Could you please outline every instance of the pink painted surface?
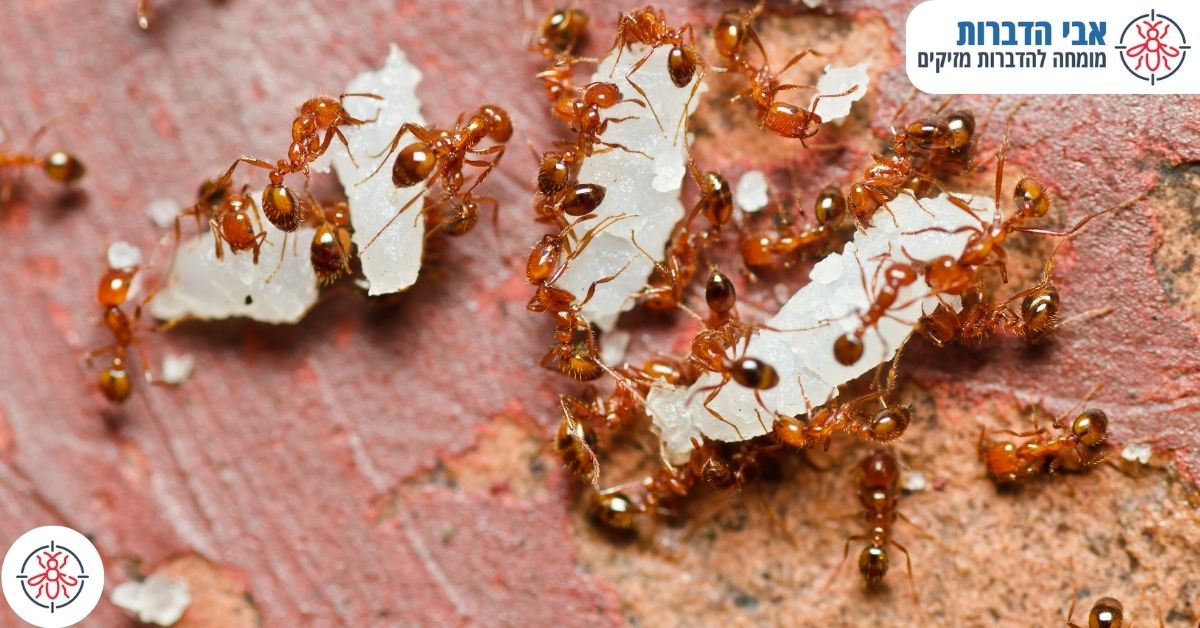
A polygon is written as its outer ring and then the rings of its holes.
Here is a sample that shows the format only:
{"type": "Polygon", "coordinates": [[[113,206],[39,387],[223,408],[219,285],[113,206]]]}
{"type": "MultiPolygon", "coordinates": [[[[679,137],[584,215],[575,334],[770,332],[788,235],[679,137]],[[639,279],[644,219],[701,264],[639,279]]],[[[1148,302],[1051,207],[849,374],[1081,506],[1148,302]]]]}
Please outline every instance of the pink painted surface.
{"type": "MultiPolygon", "coordinates": [[[[57,212],[36,201],[0,213],[1,263],[9,272],[2,301],[0,414],[0,541],[39,524],[64,523],[92,536],[110,565],[110,579],[124,579],[115,565],[126,560],[151,565],[191,550],[241,576],[268,625],[319,623],[618,623],[618,603],[608,587],[579,570],[568,532],[567,503],[556,489],[530,497],[425,487],[430,469],[480,445],[479,430],[499,416],[517,416],[548,431],[562,381],[534,367],[550,336],[545,321],[524,312],[523,253],[542,231],[528,219],[532,163],[524,141],[544,148],[557,133],[532,79],[538,59],[520,50],[527,26],[519,3],[362,1],[350,5],[156,0],[156,21],[148,35],[133,26],[132,2],[7,1],[0,22],[0,87],[4,124],[17,139],[53,116],[73,117],[55,125],[43,146],[68,146],[89,164],[86,206],[57,212]],[[345,289],[333,293],[297,328],[274,328],[243,322],[186,326],[149,344],[158,361],[166,348],[196,355],[198,371],[180,390],[139,390],[126,406],[112,409],[93,388],[94,371],[81,363],[82,352],[103,341],[93,293],[107,242],[124,238],[149,249],[159,235],[143,211],[154,198],[188,200],[199,182],[242,153],[274,158],[285,146],[293,108],[315,92],[336,93],[354,73],[380,65],[390,41],[398,42],[426,75],[419,89],[428,120],[443,123],[484,101],[508,108],[518,129],[503,164],[486,185],[503,206],[499,252],[486,228],[437,249],[410,293],[374,303],[345,289]],[[373,503],[395,491],[400,514],[376,518],[373,503]]],[[[1150,257],[1160,236],[1152,209],[1143,203],[1086,231],[1059,268],[1069,304],[1113,304],[1115,313],[1061,337],[1035,360],[1020,359],[1016,349],[956,355],[949,368],[920,370],[926,382],[959,375],[966,364],[972,390],[1036,399],[1060,410],[1104,380],[1099,398],[1125,417],[1114,425],[1117,439],[1161,438],[1193,477],[1200,472],[1200,337],[1192,317],[1167,305],[1150,257]]],[[[1059,186],[1073,218],[1132,196],[1156,183],[1165,167],[1200,158],[1200,105],[1195,98],[1067,97],[1029,99],[1013,119],[1014,159],[1059,186]]],[[[900,50],[908,2],[846,2],[838,7],[849,20],[884,14],[900,50]]],[[[877,82],[873,122],[879,133],[909,88],[898,65],[877,82]]],[[[856,146],[811,179],[844,181],[876,146],[856,146]]],[[[669,2],[669,16],[708,24],[724,6],[669,2]]],[[[594,40],[605,43],[616,7],[585,3],[595,17],[594,40]]],[[[99,623],[118,624],[122,614],[103,602],[99,623]]],[[[733,155],[723,166],[736,173],[748,156],[733,155]]],[[[992,99],[963,99],[959,103],[985,109],[992,99]]],[[[1001,120],[1015,101],[1005,98],[995,114],[1001,120]]]]}

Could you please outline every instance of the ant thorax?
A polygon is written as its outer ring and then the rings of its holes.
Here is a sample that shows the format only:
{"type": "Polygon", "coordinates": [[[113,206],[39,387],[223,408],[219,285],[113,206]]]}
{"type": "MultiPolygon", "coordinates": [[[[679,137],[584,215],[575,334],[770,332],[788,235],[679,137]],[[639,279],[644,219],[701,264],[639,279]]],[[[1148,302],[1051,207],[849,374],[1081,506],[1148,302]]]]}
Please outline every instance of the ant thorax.
{"type": "MultiPolygon", "coordinates": [[[[706,407],[695,392],[712,386],[720,380],[713,374],[706,374],[690,387],[655,386],[647,396],[647,409],[662,437],[667,451],[674,459],[688,455],[693,437],[733,442],[748,439],[771,431],[771,417],[801,415],[833,398],[837,386],[852,380],[891,359],[912,331],[922,313],[931,311],[940,303],[920,278],[898,289],[892,306],[876,325],[862,330],[862,358],[848,366],[838,362],[832,349],[838,336],[855,333],[886,281],[885,270],[894,263],[943,255],[960,256],[970,235],[966,228],[977,228],[980,221],[942,196],[920,202],[904,194],[890,203],[889,211],[879,211],[868,230],[857,233],[841,254],[830,254],[812,269],[809,283],[791,297],[778,313],[753,334],[744,352],[773,365],[779,374],[779,385],[755,395],[755,391],[736,385],[724,386],[706,407]],[[729,420],[723,423],[713,412],[729,420]]],[[[981,218],[991,215],[993,204],[991,198],[962,196],[981,218]]],[[[946,299],[957,307],[957,299],[946,299]]]]}

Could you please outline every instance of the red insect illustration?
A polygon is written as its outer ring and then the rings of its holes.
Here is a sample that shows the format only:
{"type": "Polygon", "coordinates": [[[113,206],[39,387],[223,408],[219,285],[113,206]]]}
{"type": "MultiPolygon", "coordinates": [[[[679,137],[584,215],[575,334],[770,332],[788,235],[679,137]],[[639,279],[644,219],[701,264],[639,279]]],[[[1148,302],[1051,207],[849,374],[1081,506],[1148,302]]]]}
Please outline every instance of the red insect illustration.
{"type": "Polygon", "coordinates": [[[44,571],[29,578],[26,583],[28,587],[37,587],[36,598],[40,599],[44,597],[52,602],[60,597],[70,598],[68,591],[70,587],[76,586],[79,582],[77,578],[65,574],[60,570],[67,565],[67,559],[61,558],[62,551],[43,551],[37,557],[37,562],[44,571]]]}
{"type": "Polygon", "coordinates": [[[1137,32],[1145,41],[1126,50],[1126,56],[1137,59],[1135,71],[1142,69],[1144,65],[1149,72],[1154,73],[1158,71],[1160,66],[1165,70],[1171,70],[1169,59],[1180,55],[1179,48],[1165,43],[1161,40],[1169,35],[1170,25],[1163,25],[1163,20],[1144,20],[1136,26],[1137,32]]]}

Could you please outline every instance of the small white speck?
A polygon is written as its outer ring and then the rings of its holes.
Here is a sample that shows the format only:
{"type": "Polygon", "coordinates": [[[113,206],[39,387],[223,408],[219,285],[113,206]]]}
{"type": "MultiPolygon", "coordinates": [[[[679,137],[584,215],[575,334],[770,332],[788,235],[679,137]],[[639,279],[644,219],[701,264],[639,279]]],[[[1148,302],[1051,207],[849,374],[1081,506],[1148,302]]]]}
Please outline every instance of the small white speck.
{"type": "Polygon", "coordinates": [[[147,206],[146,213],[154,224],[160,228],[167,228],[172,227],[176,216],[182,205],[171,199],[162,198],[154,200],[147,206]]]}
{"type": "Polygon", "coordinates": [[[824,72],[817,83],[817,95],[826,95],[839,94],[855,86],[855,91],[840,97],[821,98],[814,111],[825,122],[839,122],[849,115],[852,103],[860,99],[865,95],[869,81],[868,62],[842,69],[827,65],[824,72]]]}
{"type": "Polygon", "coordinates": [[[791,296],[792,291],[784,284],[778,283],[773,286],[772,291],[773,295],[780,305],[786,303],[791,296]]]}
{"type": "Polygon", "coordinates": [[[1148,464],[1153,452],[1151,444],[1141,443],[1127,443],[1121,452],[1121,457],[1126,460],[1131,461],[1135,461],[1141,464],[1148,464]]]}
{"type": "Polygon", "coordinates": [[[189,354],[175,355],[177,354],[168,354],[163,357],[162,374],[162,378],[164,382],[173,385],[179,385],[186,381],[190,376],[195,366],[195,359],[193,355],[189,354]]]}
{"type": "Polygon", "coordinates": [[[191,602],[191,598],[188,583],[184,580],[175,580],[153,575],[142,581],[129,581],[116,586],[112,591],[110,599],[114,605],[136,614],[139,622],[162,626],[171,626],[181,618],[191,602]]]}
{"type": "Polygon", "coordinates": [[[107,259],[109,267],[115,269],[130,269],[135,268],[141,265],[143,259],[141,250],[136,246],[124,241],[116,241],[109,245],[107,252],[107,259]]]}
{"type": "Polygon", "coordinates": [[[735,199],[738,206],[745,212],[757,212],[768,205],[768,185],[764,174],[756,169],[744,173],[737,185],[735,199]]]}
{"type": "Polygon", "coordinates": [[[913,470],[903,472],[901,479],[901,486],[904,491],[912,493],[926,490],[928,483],[926,478],[923,473],[913,470]]]}

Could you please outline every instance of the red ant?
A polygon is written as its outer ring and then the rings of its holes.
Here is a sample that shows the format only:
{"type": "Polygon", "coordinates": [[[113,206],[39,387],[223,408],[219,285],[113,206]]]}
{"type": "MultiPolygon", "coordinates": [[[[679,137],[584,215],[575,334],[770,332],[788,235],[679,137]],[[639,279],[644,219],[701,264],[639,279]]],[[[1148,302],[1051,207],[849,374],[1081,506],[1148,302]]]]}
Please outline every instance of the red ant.
{"type": "Polygon", "coordinates": [[[778,206],[773,227],[751,232],[743,237],[740,249],[743,261],[750,269],[783,269],[791,267],[796,252],[822,247],[830,243],[845,214],[845,199],[836,187],[830,186],[825,188],[818,194],[814,209],[817,223],[799,227],[790,218],[782,205],[778,206]]]}
{"type": "Polygon", "coordinates": [[[275,227],[286,233],[293,232],[307,222],[309,208],[298,200],[292,189],[284,185],[286,175],[304,172],[307,190],[311,163],[324,155],[335,136],[349,150],[349,143],[339,127],[346,126],[359,126],[373,121],[354,118],[344,109],[344,100],[348,97],[382,98],[378,95],[365,93],[345,93],[336,98],[316,97],[303,102],[291,126],[292,141],[289,147],[287,158],[279,160],[274,164],[260,159],[244,156],[237,158],[222,179],[228,178],[240,162],[268,170],[269,185],[264,188],[261,199],[262,212],[275,227]]]}
{"type": "Polygon", "coordinates": [[[767,56],[760,40],[751,23],[762,9],[761,1],[754,9],[744,12],[734,10],[723,12],[714,30],[714,41],[719,54],[731,64],[722,71],[734,70],[744,75],[750,83],[744,93],[758,110],[758,117],[760,126],[782,137],[800,140],[803,146],[807,146],[806,140],[818,134],[822,119],[815,111],[821,99],[845,96],[858,90],[857,84],[838,94],[819,94],[815,96],[810,109],[775,100],[779,92],[796,89],[816,89],[811,85],[782,84],[778,78],[809,54],[821,54],[811,49],[799,51],[776,74],[771,70],[767,56]],[[763,66],[755,67],[745,55],[745,45],[752,41],[758,48],[763,58],[763,66]]]}
{"type": "Polygon", "coordinates": [[[998,331],[1004,331],[1019,336],[1032,345],[1062,326],[1059,314],[1060,297],[1053,285],[1051,276],[1052,260],[1048,260],[1041,280],[1033,287],[1017,293],[999,304],[994,304],[977,284],[961,293],[961,312],[956,312],[945,303],[940,304],[932,313],[922,316],[917,325],[918,332],[939,349],[957,339],[965,342],[979,344],[998,331]],[[1019,311],[1013,311],[1012,304],[1020,302],[1019,311]]]}
{"type": "Polygon", "coordinates": [[[538,39],[530,46],[549,60],[549,67],[535,76],[543,83],[548,100],[554,105],[552,111],[556,111],[563,107],[562,100],[569,102],[576,89],[573,82],[573,66],[580,62],[594,62],[594,59],[574,57],[574,51],[576,46],[583,37],[589,20],[587,14],[580,10],[572,8],[551,11],[542,23],[538,39]]]}
{"type": "MultiPolygon", "coordinates": [[[[511,137],[513,129],[509,115],[500,106],[481,105],[464,123],[456,123],[452,130],[429,128],[413,123],[403,124],[390,143],[388,149],[375,157],[383,156],[378,167],[367,178],[373,177],[396,151],[403,136],[411,132],[416,140],[401,149],[393,164],[391,176],[393,185],[404,189],[426,181],[426,190],[439,182],[444,192],[441,201],[456,198],[465,205],[469,199],[469,195],[490,173],[498,164],[505,151],[505,144],[511,137]],[[464,188],[465,183],[463,171],[466,165],[481,169],[472,182],[464,188]],[[477,148],[486,138],[496,143],[486,148],[477,148]],[[493,155],[491,159],[479,158],[493,155]]],[[[400,208],[395,214],[371,239],[364,248],[369,247],[421,195],[417,195],[400,208]]]]}
{"type": "Polygon", "coordinates": [[[343,275],[351,272],[350,263],[356,252],[356,247],[352,241],[353,229],[350,219],[349,205],[343,201],[328,207],[323,207],[310,196],[309,201],[319,222],[314,232],[310,247],[310,261],[320,284],[331,284],[343,275]]]}
{"type": "Polygon", "coordinates": [[[857,494],[864,509],[863,514],[868,533],[850,536],[846,542],[841,565],[848,559],[851,541],[868,541],[858,560],[859,570],[869,587],[879,586],[891,565],[886,546],[894,546],[905,555],[909,579],[913,589],[914,601],[917,596],[910,555],[907,549],[892,538],[892,529],[897,519],[904,517],[897,509],[900,471],[898,462],[890,452],[878,448],[862,460],[857,469],[858,485],[857,494]]]}
{"type": "MultiPolygon", "coordinates": [[[[667,61],[668,73],[674,85],[681,89],[692,83],[699,70],[701,80],[707,66],[695,47],[695,37],[691,24],[686,24],[677,30],[666,23],[665,13],[650,6],[641,9],[628,12],[620,16],[613,48],[619,51],[612,67],[614,71],[621,56],[630,43],[636,42],[650,48],[643,57],[626,72],[625,78],[644,99],[649,99],[644,90],[631,77],[648,61],[656,48],[670,44],[667,61]]],[[[686,113],[702,81],[696,79],[684,107],[686,113]]],[[[651,105],[650,110],[661,131],[662,123],[651,105]]]]}
{"type": "MultiPolygon", "coordinates": [[[[916,282],[918,276],[914,265],[902,262],[892,262],[885,265],[880,263],[875,272],[883,271],[883,284],[874,295],[868,309],[859,316],[859,326],[852,332],[848,332],[837,338],[834,345],[834,355],[838,362],[846,366],[853,365],[861,359],[865,346],[863,340],[866,330],[876,328],[883,318],[893,316],[888,313],[895,305],[901,291],[916,282]]],[[[869,290],[859,260],[864,290],[869,290]]]]}
{"type": "Polygon", "coordinates": [[[198,192],[196,201],[191,207],[183,209],[175,218],[174,233],[176,244],[182,239],[180,221],[187,216],[194,217],[198,227],[202,218],[207,218],[212,235],[217,259],[223,259],[224,251],[223,242],[235,253],[245,250],[252,250],[254,263],[258,262],[261,247],[268,235],[262,228],[259,210],[251,195],[247,194],[248,186],[244,186],[240,192],[233,192],[230,179],[236,163],[220,177],[203,183],[198,192]]]}
{"type": "Polygon", "coordinates": [[[1096,386],[1090,394],[1066,412],[1053,420],[1052,428],[1064,430],[1061,435],[1050,437],[1044,428],[1038,427],[1034,416],[1034,431],[1024,433],[1001,431],[1016,437],[1031,439],[1019,444],[1010,440],[988,442],[986,428],[980,433],[979,446],[980,454],[990,474],[999,482],[1005,484],[1012,483],[1035,476],[1043,472],[1052,473],[1062,462],[1067,452],[1074,452],[1079,462],[1086,466],[1097,464],[1105,457],[1108,433],[1108,417],[1102,410],[1090,408],[1075,416],[1069,425],[1065,425],[1065,420],[1079,404],[1087,400],[1100,386],[1096,386]]]}
{"type": "MultiPolygon", "coordinates": [[[[1126,625],[1123,605],[1114,598],[1105,596],[1096,600],[1089,612],[1087,628],[1121,628],[1126,625]]],[[[1066,625],[1070,628],[1084,628],[1072,622],[1072,617],[1077,601],[1073,598],[1067,614],[1066,625]]],[[[1164,627],[1164,623],[1160,618],[1159,625],[1164,627]]]]}
{"type": "MultiPolygon", "coordinates": [[[[69,186],[80,180],[86,174],[86,167],[73,154],[62,150],[57,150],[44,154],[37,154],[30,152],[35,144],[47,130],[49,126],[41,126],[29,139],[23,149],[14,152],[6,151],[0,148],[0,176],[7,169],[16,170],[20,168],[32,166],[41,169],[46,177],[62,185],[69,186]]],[[[10,199],[13,183],[0,180],[0,204],[6,203],[10,199]]]]}
{"type": "Polygon", "coordinates": [[[136,266],[120,268],[108,267],[101,276],[96,293],[97,300],[104,309],[102,324],[112,335],[113,343],[90,351],[85,357],[88,364],[97,355],[108,353],[112,355],[109,364],[99,375],[99,388],[108,400],[115,403],[123,403],[130,395],[134,384],[129,374],[128,348],[137,347],[147,383],[156,383],[151,373],[150,363],[137,335],[142,308],[152,299],[157,291],[152,291],[136,304],[131,313],[124,310],[136,275],[140,269],[136,266]]]}

